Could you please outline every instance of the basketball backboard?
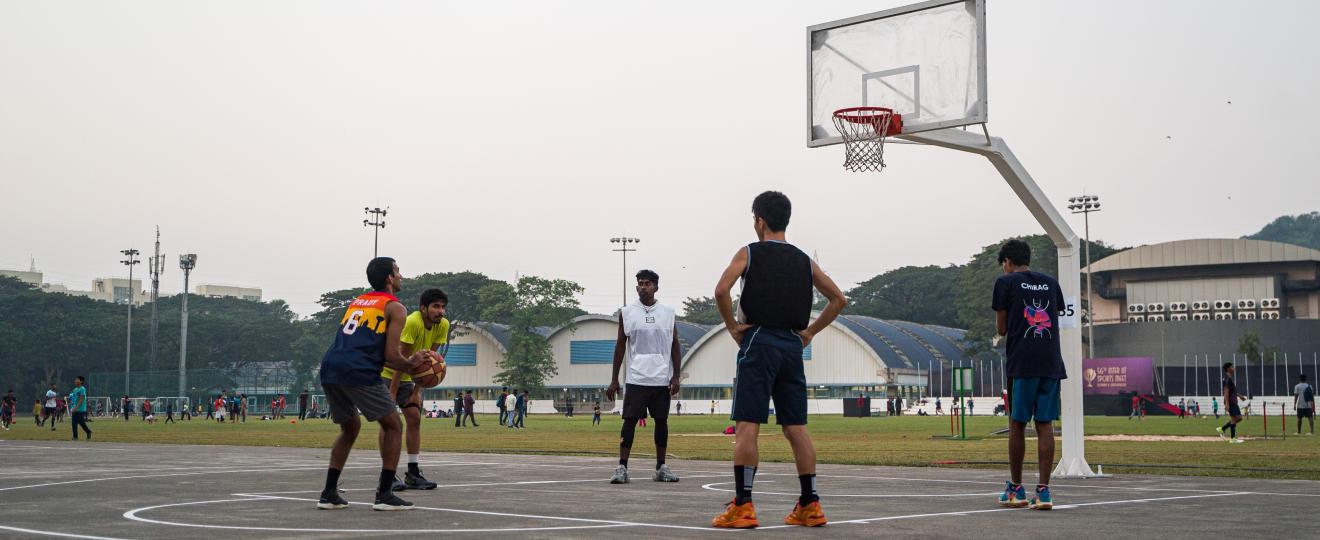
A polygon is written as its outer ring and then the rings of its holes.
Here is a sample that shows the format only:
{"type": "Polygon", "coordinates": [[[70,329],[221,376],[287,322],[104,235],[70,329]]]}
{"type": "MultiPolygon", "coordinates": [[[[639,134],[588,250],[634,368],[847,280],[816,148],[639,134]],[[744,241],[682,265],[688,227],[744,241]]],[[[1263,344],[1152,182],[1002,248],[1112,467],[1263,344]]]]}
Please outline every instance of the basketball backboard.
{"type": "Polygon", "coordinates": [[[911,5],[811,26],[807,28],[808,66],[808,147],[815,147],[843,143],[831,117],[835,110],[861,106],[886,107],[901,115],[904,134],[983,123],[987,120],[986,93],[985,0],[931,0],[911,5]]]}

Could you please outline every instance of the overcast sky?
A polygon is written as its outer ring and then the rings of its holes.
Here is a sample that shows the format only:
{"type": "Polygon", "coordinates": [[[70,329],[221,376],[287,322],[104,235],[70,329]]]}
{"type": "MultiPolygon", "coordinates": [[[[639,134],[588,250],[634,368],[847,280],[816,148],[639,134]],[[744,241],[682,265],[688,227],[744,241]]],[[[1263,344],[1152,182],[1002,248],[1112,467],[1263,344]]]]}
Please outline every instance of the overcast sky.
{"type": "MultiPolygon", "coordinates": [[[[892,146],[882,175],[845,173],[840,146],[808,150],[804,144],[806,25],[907,4],[903,1],[584,2],[22,2],[0,3],[0,268],[27,269],[31,255],[48,281],[86,290],[94,277],[125,275],[119,249],[149,250],[157,224],[168,261],[163,294],[182,289],[177,254],[198,253],[193,282],[257,286],[307,315],[322,291],[365,285],[363,270],[372,250],[372,230],[361,225],[363,206],[389,206],[380,252],[397,258],[404,273],[473,270],[508,281],[517,273],[574,280],[586,288],[581,304],[591,312],[611,312],[620,303],[621,267],[608,238],[625,234],[643,240],[627,262],[659,271],[662,300],[706,295],[738,246],[753,239],[749,201],[763,189],[782,189],[795,203],[788,239],[818,259],[844,288],[898,266],[960,263],[987,243],[1041,230],[986,160],[947,149],[892,146]]],[[[1092,237],[1123,247],[1186,238],[1242,236],[1278,216],[1320,209],[1320,154],[1314,147],[1320,89],[1320,2],[988,1],[989,130],[1007,141],[1056,206],[1083,192],[1101,195],[1104,211],[1092,216],[1092,237]]]]}

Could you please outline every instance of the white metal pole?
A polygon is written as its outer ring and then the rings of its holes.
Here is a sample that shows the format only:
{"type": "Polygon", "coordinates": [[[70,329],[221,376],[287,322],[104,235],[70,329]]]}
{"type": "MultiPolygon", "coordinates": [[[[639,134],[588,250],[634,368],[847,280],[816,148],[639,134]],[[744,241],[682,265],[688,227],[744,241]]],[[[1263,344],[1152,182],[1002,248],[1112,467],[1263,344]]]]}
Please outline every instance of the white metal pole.
{"type": "MultiPolygon", "coordinates": [[[[988,159],[1038,222],[1055,245],[1058,253],[1058,280],[1068,304],[1076,305],[1081,286],[1079,252],[1080,239],[1023,166],[1003,139],[959,130],[934,130],[899,137],[908,140],[978,154],[988,159]]],[[[1078,477],[1095,476],[1085,457],[1083,403],[1081,330],[1075,317],[1060,320],[1059,339],[1066,372],[1073,375],[1061,382],[1062,456],[1053,472],[1056,477],[1078,477]]]]}
{"type": "Polygon", "coordinates": [[[1184,396],[1186,395],[1187,369],[1186,360],[1187,362],[1187,355],[1184,353],[1182,370],[1183,378],[1183,382],[1182,395],[1184,396]]]}

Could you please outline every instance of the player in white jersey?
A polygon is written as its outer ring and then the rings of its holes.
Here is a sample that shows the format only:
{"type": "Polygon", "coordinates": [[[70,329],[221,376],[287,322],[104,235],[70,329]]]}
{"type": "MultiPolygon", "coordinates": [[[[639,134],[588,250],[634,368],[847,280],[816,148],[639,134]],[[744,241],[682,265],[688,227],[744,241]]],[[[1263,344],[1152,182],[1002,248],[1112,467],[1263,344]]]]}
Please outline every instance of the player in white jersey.
{"type": "Polygon", "coordinates": [[[614,484],[628,483],[630,479],[627,466],[636,426],[649,413],[654,420],[654,434],[657,462],[653,480],[663,482],[676,482],[680,480],[665,463],[668,432],[667,420],[671,396],[677,395],[679,388],[680,347],[678,342],[673,309],[658,302],[655,297],[659,276],[652,270],[642,270],[636,274],[638,301],[624,307],[620,313],[620,323],[613,358],[613,376],[606,393],[607,398],[612,400],[619,390],[619,373],[626,357],[627,365],[619,464],[610,482],[614,484]]]}

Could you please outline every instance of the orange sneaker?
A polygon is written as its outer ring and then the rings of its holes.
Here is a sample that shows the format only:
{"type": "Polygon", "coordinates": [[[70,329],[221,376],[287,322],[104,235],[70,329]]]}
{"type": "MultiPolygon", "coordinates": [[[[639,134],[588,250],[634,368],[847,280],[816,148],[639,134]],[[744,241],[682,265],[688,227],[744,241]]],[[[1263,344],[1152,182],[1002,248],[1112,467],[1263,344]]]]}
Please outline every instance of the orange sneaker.
{"type": "Polygon", "coordinates": [[[745,529],[758,527],[759,523],[753,502],[749,501],[741,505],[736,505],[734,501],[730,501],[726,507],[724,513],[715,517],[712,521],[712,526],[719,528],[726,528],[745,529]]]}
{"type": "Polygon", "coordinates": [[[785,517],[784,522],[787,525],[797,525],[811,527],[824,526],[827,522],[820,505],[819,501],[813,501],[804,507],[797,503],[792,512],[785,517]]]}

